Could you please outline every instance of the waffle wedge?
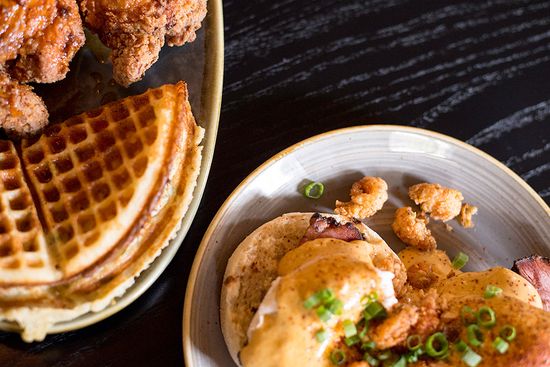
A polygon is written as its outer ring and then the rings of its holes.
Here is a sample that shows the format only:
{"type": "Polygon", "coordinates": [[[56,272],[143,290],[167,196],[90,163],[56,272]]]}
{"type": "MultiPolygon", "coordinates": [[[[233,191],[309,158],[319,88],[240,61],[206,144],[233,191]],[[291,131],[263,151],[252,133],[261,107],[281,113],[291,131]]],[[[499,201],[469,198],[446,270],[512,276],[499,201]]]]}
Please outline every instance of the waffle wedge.
{"type": "Polygon", "coordinates": [[[6,140],[0,142],[0,178],[4,185],[0,191],[1,217],[7,228],[0,235],[0,319],[17,322],[21,326],[24,340],[41,340],[55,322],[70,320],[84,313],[103,309],[133,283],[136,276],[147,267],[175,235],[191,199],[200,166],[202,129],[196,125],[187,98],[186,85],[182,82],[175,85],[168,85],[112,103],[49,127],[39,137],[24,140],[17,146],[6,140]]]}

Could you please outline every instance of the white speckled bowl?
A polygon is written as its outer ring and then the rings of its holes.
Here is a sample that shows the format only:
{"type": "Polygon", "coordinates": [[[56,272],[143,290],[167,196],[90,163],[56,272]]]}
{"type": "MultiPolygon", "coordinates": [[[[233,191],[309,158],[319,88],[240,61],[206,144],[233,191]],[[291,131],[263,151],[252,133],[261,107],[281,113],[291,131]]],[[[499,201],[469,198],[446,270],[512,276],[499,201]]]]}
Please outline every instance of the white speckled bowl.
{"type": "Polygon", "coordinates": [[[368,225],[380,234],[394,250],[399,250],[402,246],[391,230],[390,225],[396,207],[413,204],[407,198],[407,187],[421,181],[435,182],[461,190],[467,202],[479,207],[475,228],[466,230],[453,221],[449,222],[455,231],[449,232],[441,225],[434,224],[433,228],[440,247],[453,256],[460,250],[471,256],[465,270],[478,270],[497,265],[510,267],[514,259],[535,253],[550,257],[550,209],[540,197],[519,177],[495,159],[475,148],[452,138],[425,130],[395,126],[375,126],[361,126],[334,131],[313,137],[291,147],[273,157],[248,176],[234,191],[220,209],[206,232],[196,256],[189,279],[185,300],[183,339],[185,360],[187,367],[226,366],[234,365],[226,349],[219,323],[219,304],[220,290],[227,260],[243,238],[261,224],[286,212],[299,211],[332,211],[336,199],[348,199],[349,186],[364,175],[381,176],[389,183],[389,199],[382,211],[367,221],[368,225]],[[325,183],[325,195],[319,200],[306,199],[298,192],[306,179],[325,183]]]}

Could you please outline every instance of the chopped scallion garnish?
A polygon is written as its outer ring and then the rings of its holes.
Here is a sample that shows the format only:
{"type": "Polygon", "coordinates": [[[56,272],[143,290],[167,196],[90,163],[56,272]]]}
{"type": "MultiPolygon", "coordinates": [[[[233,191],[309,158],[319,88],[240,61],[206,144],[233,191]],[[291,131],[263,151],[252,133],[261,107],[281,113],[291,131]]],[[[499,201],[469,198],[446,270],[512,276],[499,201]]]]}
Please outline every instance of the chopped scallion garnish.
{"type": "Polygon", "coordinates": [[[494,341],[493,342],[493,347],[501,354],[505,354],[509,347],[509,343],[504,340],[500,337],[496,337],[494,341]]]}
{"type": "Polygon", "coordinates": [[[469,367],[475,367],[481,362],[482,358],[482,357],[475,352],[469,348],[463,353],[461,360],[469,367]]]}
{"type": "Polygon", "coordinates": [[[330,359],[333,364],[336,365],[340,365],[344,364],[346,360],[346,356],[345,352],[340,349],[335,349],[331,352],[330,357],[330,359]]]}
{"type": "Polygon", "coordinates": [[[368,323],[366,322],[365,321],[364,325],[360,331],[359,330],[358,336],[362,339],[363,339],[367,336],[368,328],[368,323]]]}
{"type": "Polygon", "coordinates": [[[406,355],[406,359],[407,363],[414,363],[418,361],[419,356],[421,356],[424,352],[422,348],[421,347],[413,351],[411,351],[406,355]]]}
{"type": "Polygon", "coordinates": [[[320,329],[322,330],[317,331],[315,335],[316,340],[320,343],[324,342],[328,337],[328,331],[324,329],[320,329]]]}
{"type": "Polygon", "coordinates": [[[316,313],[320,319],[324,322],[327,322],[332,316],[332,314],[325,306],[321,305],[316,309],[316,313]]]}
{"type": "Polygon", "coordinates": [[[516,328],[510,325],[506,325],[502,327],[499,334],[503,339],[507,341],[511,341],[515,339],[516,335],[516,328]]]}
{"type": "Polygon", "coordinates": [[[328,311],[333,314],[336,315],[341,315],[342,312],[343,302],[337,299],[333,299],[325,305],[328,311]]]}
{"type": "Polygon", "coordinates": [[[361,347],[362,350],[372,350],[376,347],[376,343],[373,341],[370,341],[363,343],[361,347]]]}
{"type": "Polygon", "coordinates": [[[365,309],[364,313],[364,317],[366,320],[370,320],[378,318],[385,317],[386,316],[386,312],[384,308],[380,302],[376,301],[368,304],[365,309]]]}
{"type": "Polygon", "coordinates": [[[462,340],[459,340],[455,345],[456,349],[461,352],[463,352],[467,350],[468,349],[468,345],[462,340]]]}
{"type": "Polygon", "coordinates": [[[309,184],[304,187],[304,196],[314,199],[318,199],[323,195],[324,191],[324,187],[323,183],[319,182],[310,182],[309,184]]]}
{"type": "Polygon", "coordinates": [[[390,350],[386,350],[382,352],[377,356],[379,360],[383,360],[382,361],[390,359],[392,356],[392,352],[390,350]]]}
{"type": "Polygon", "coordinates": [[[477,316],[477,320],[479,325],[486,328],[490,328],[494,326],[496,323],[496,316],[494,310],[487,306],[482,306],[478,311],[476,315],[477,316]]]}
{"type": "Polygon", "coordinates": [[[422,346],[421,338],[420,335],[416,334],[408,337],[406,341],[408,349],[412,351],[414,351],[418,349],[422,346]]]}
{"type": "Polygon", "coordinates": [[[321,305],[326,303],[334,299],[334,294],[330,289],[326,288],[315,293],[309,297],[304,301],[304,307],[307,309],[311,309],[321,304],[321,305]]]}
{"type": "Polygon", "coordinates": [[[466,264],[469,260],[469,256],[462,252],[459,252],[455,258],[453,259],[452,264],[453,268],[458,269],[456,270],[460,269],[466,265],[466,264]]]}
{"type": "Polygon", "coordinates": [[[483,295],[486,299],[495,297],[496,296],[500,295],[503,291],[502,289],[494,285],[487,285],[483,295]]]}
{"type": "Polygon", "coordinates": [[[436,332],[428,337],[425,344],[425,348],[426,352],[429,356],[437,358],[442,357],[446,355],[448,350],[448,342],[446,337],[444,333],[440,332],[436,332]]]}
{"type": "Polygon", "coordinates": [[[367,352],[363,354],[363,360],[365,360],[368,364],[369,366],[374,367],[378,366],[380,363],[380,361],[379,360],[375,358],[367,352]]]}
{"type": "Polygon", "coordinates": [[[344,320],[342,324],[343,326],[345,338],[349,338],[357,334],[357,330],[355,325],[354,322],[348,319],[346,320],[344,320]]]}
{"type": "Polygon", "coordinates": [[[360,337],[359,339],[358,335],[352,335],[354,336],[344,338],[344,343],[349,347],[350,347],[359,343],[360,341],[360,337]]]}
{"type": "Polygon", "coordinates": [[[467,326],[466,330],[467,334],[468,341],[472,346],[476,346],[476,347],[481,345],[483,341],[483,334],[481,330],[478,325],[474,324],[467,326]]]}
{"type": "Polygon", "coordinates": [[[303,304],[306,309],[311,309],[317,306],[320,302],[319,298],[318,298],[317,294],[313,294],[313,295],[309,297],[305,300],[303,304]]]}
{"type": "Polygon", "coordinates": [[[399,359],[392,364],[391,363],[391,367],[405,367],[407,366],[407,362],[405,356],[401,356],[399,359]]]}

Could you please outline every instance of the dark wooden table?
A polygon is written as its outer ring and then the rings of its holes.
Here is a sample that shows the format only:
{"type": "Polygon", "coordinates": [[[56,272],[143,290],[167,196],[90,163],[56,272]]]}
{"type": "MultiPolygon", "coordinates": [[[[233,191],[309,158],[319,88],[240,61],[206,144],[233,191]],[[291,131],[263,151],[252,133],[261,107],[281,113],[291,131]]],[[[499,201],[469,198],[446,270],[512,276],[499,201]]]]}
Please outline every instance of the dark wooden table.
{"type": "Polygon", "coordinates": [[[45,342],[26,345],[17,335],[0,333],[0,366],[182,366],[182,308],[187,279],[196,249],[210,221],[223,201],[245,176],[273,154],[294,143],[318,133],[351,125],[379,123],[413,125],[447,134],[476,146],[497,158],[521,176],[549,203],[550,196],[550,0],[502,1],[421,1],[390,0],[360,1],[269,1],[230,0],[225,2],[225,82],[222,113],[216,151],[207,187],[195,220],[177,255],[162,276],[140,299],[118,314],[84,330],[46,337],[45,342]]]}

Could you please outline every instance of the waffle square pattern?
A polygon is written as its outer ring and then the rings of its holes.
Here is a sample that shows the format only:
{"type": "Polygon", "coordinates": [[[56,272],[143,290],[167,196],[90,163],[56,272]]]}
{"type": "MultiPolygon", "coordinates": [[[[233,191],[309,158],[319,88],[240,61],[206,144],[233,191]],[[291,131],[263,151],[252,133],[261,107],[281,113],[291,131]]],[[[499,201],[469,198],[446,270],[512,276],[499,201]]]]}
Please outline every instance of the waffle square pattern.
{"type": "MultiPolygon", "coordinates": [[[[188,102],[186,85],[182,82],[174,85],[166,85],[137,96],[129,97],[47,127],[40,136],[18,142],[0,139],[0,319],[15,321],[28,330],[36,329],[36,318],[21,316],[33,309],[56,310],[55,322],[70,316],[66,311],[80,309],[83,313],[103,307],[132,283],[135,276],[147,267],[174,235],[191,199],[200,164],[202,129],[196,125],[188,102]]],[[[41,338],[35,335],[26,339],[41,338]]]]}

